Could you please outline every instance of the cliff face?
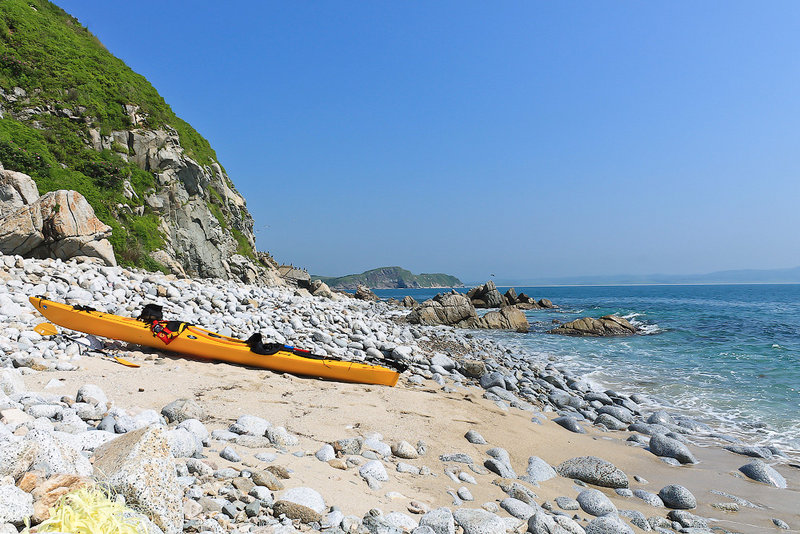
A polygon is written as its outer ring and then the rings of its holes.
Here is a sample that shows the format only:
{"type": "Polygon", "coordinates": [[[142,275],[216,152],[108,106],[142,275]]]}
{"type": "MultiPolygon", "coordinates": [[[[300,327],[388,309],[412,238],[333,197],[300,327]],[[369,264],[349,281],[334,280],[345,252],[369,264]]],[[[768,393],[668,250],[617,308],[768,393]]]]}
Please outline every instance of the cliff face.
{"type": "Polygon", "coordinates": [[[363,273],[338,277],[328,277],[312,276],[325,282],[329,287],[339,289],[355,289],[360,285],[375,289],[414,288],[449,287],[463,287],[463,283],[456,277],[442,273],[416,275],[409,271],[400,267],[383,267],[367,271],[363,273]]]}
{"type": "Polygon", "coordinates": [[[30,174],[41,193],[63,189],[76,190],[86,198],[100,220],[112,228],[110,240],[118,263],[197,276],[231,278],[271,284],[281,284],[270,256],[256,252],[252,218],[243,200],[206,140],[175,114],[147,80],[130,70],[124,63],[109,53],[76,19],[46,0],[5,0],[0,3],[0,162],[5,168],[30,174]]]}

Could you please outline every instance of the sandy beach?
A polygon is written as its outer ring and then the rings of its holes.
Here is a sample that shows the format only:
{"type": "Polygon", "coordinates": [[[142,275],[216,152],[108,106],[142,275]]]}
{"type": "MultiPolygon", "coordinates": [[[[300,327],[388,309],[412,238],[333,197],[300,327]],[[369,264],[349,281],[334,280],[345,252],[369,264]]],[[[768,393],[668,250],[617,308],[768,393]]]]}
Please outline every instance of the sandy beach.
{"type": "MultiPolygon", "coordinates": [[[[532,423],[529,412],[512,408],[505,412],[483,397],[480,387],[461,388],[449,394],[431,380],[418,387],[403,380],[394,388],[322,381],[225,364],[161,355],[154,360],[131,357],[143,367],[134,370],[100,358],[85,357],[78,372],[37,373],[25,377],[30,390],[40,391],[55,378],[60,383],[46,391],[70,396],[85,383],[100,384],[118,406],[158,410],[176,398],[194,398],[210,413],[208,428],[226,428],[242,414],[258,415],[300,437],[300,445],[289,450],[305,452],[302,457],[282,453],[275,462],[292,471],[286,487],[307,486],[317,489],[329,503],[339,506],[344,513],[362,516],[372,508],[406,513],[410,500],[422,501],[432,509],[454,505],[446,490],[458,488],[443,472],[447,464],[468,470],[466,465],[440,462],[439,455],[463,451],[478,462],[486,457],[485,450],[493,446],[506,448],[517,471],[522,472],[529,456],[539,456],[553,466],[575,456],[594,455],[611,462],[631,477],[631,489],[642,488],[656,493],[666,484],[681,484],[699,499],[695,514],[717,520],[712,524],[732,532],[775,532],[771,517],[781,518],[792,526],[799,523],[800,470],[783,465],[777,468],[787,479],[789,489],[778,489],[746,479],[736,472],[746,458],[714,447],[690,447],[701,463],[686,467],[667,466],[648,451],[625,442],[631,432],[602,432],[589,426],[587,435],[572,433],[550,421],[541,425],[532,423]],[[348,437],[365,436],[380,433],[386,443],[423,440],[428,446],[428,453],[411,464],[428,466],[434,475],[423,476],[390,472],[390,480],[379,490],[370,490],[355,468],[343,472],[317,460],[312,454],[325,443],[348,437]],[[742,509],[738,512],[723,512],[710,505],[730,500],[709,492],[713,489],[730,493],[764,507],[742,509]],[[471,428],[484,436],[489,444],[483,446],[470,444],[463,436],[471,428]],[[646,485],[633,481],[633,474],[646,478],[646,485]]],[[[479,484],[469,488],[476,500],[466,506],[499,501],[507,496],[495,482],[496,474],[474,475],[479,484]]],[[[562,495],[574,497],[581,489],[570,480],[557,477],[532,488],[542,503],[562,495]]],[[[635,509],[647,516],[662,512],[635,498],[625,498],[608,489],[601,489],[621,509],[635,509]]],[[[249,467],[264,467],[253,455],[262,450],[234,446],[249,467]]],[[[232,465],[211,452],[210,458],[221,467],[232,465]]],[[[224,446],[217,441],[209,449],[219,451],[224,446]]],[[[551,420],[556,414],[545,412],[551,420]]],[[[592,517],[579,512],[582,519],[592,517]]]]}

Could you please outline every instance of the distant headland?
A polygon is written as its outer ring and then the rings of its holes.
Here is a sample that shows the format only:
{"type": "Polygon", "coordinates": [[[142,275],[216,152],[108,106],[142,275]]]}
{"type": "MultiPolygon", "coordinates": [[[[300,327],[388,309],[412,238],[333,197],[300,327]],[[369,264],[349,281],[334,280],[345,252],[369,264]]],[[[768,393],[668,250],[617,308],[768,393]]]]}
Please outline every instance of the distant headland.
{"type": "Polygon", "coordinates": [[[355,289],[359,284],[373,289],[414,288],[461,287],[465,286],[459,279],[451,275],[440,273],[428,273],[416,274],[397,266],[372,269],[359,274],[354,274],[338,277],[326,277],[312,274],[312,278],[321,280],[333,289],[355,289]]]}

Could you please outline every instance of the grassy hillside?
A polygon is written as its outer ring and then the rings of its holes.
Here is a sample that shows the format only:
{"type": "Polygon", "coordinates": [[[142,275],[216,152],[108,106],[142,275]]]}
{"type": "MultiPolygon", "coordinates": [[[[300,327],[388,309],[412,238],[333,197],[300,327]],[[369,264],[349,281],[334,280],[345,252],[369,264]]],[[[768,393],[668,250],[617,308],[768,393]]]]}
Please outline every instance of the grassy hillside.
{"type": "Polygon", "coordinates": [[[416,288],[439,287],[459,287],[463,286],[462,282],[454,276],[438,273],[416,275],[409,271],[400,267],[384,267],[370,270],[360,274],[354,274],[341,277],[334,277],[312,276],[312,278],[318,278],[333,288],[344,289],[355,289],[359,284],[372,288],[416,288]]]}
{"type": "Polygon", "coordinates": [[[0,119],[0,161],[6,168],[25,172],[33,177],[41,193],[59,189],[75,189],[85,196],[101,220],[113,228],[111,241],[120,263],[155,269],[160,267],[148,257],[147,253],[160,247],[164,241],[157,230],[159,218],[146,209],[143,216],[134,216],[129,210],[118,210],[118,205],[142,206],[143,192],[155,185],[154,176],[121,158],[126,146],[98,152],[90,147],[89,130],[94,129],[107,136],[112,130],[124,130],[132,127],[125,105],[139,105],[138,115],[146,115],[144,128],[155,129],[168,125],[177,131],[186,154],[203,165],[216,161],[216,155],[207,141],[185,122],[178,118],[149,82],[107,51],[97,39],[74,18],[55,5],[44,0],[1,0],[0,5],[0,87],[8,97],[0,100],[5,118],[0,119]],[[128,200],[123,195],[122,184],[126,178],[130,181],[140,200],[128,200]]]}

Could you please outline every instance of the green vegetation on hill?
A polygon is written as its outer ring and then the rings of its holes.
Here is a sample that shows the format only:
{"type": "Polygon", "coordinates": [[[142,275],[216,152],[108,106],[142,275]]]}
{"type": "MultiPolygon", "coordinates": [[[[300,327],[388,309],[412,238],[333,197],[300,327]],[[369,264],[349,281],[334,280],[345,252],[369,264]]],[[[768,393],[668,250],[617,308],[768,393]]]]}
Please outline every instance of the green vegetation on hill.
{"type": "Polygon", "coordinates": [[[400,267],[384,267],[370,270],[360,274],[355,274],[338,277],[328,277],[312,275],[314,279],[320,279],[332,288],[343,289],[354,289],[359,285],[380,289],[403,288],[457,287],[462,287],[463,283],[457,278],[453,276],[439,273],[429,274],[424,273],[416,275],[409,271],[400,267]]]}
{"type": "MultiPolygon", "coordinates": [[[[137,114],[145,117],[144,128],[155,129],[169,125],[177,131],[186,154],[204,166],[216,161],[216,155],[209,143],[186,122],[178,118],[149,82],[111,54],[78,20],[46,0],[1,0],[0,5],[0,87],[7,96],[0,100],[4,117],[0,121],[0,161],[6,168],[30,174],[36,182],[40,193],[61,189],[73,189],[85,196],[100,220],[113,228],[111,241],[120,264],[139,266],[153,270],[162,268],[147,255],[163,245],[163,238],[158,229],[159,217],[143,205],[144,192],[156,186],[153,175],[124,160],[120,153],[127,154],[127,147],[115,146],[115,150],[96,151],[89,145],[90,130],[95,129],[103,135],[133,127],[125,105],[138,106],[137,114]],[[127,199],[123,194],[123,181],[128,179],[139,198],[127,199]],[[133,208],[144,209],[144,215],[134,215],[133,208]],[[15,88],[22,88],[25,94],[15,94],[15,88]],[[39,111],[25,116],[25,110],[39,111]],[[119,209],[123,203],[131,208],[119,209]]],[[[240,245],[244,252],[252,253],[245,239],[240,245]]]]}

